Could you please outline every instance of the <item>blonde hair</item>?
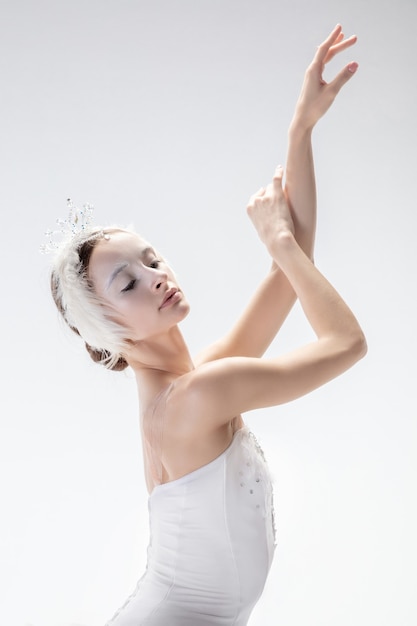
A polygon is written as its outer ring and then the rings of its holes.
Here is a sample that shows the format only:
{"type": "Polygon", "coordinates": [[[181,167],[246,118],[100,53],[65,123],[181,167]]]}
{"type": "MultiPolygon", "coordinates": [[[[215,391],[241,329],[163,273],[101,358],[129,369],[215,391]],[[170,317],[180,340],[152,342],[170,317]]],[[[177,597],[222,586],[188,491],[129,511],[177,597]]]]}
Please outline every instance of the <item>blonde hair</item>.
{"type": "Polygon", "coordinates": [[[71,329],[85,341],[87,350],[94,361],[103,365],[109,369],[122,370],[129,366],[123,355],[129,345],[128,330],[111,318],[111,309],[95,293],[92,285],[88,277],[88,268],[92,252],[99,241],[109,233],[118,231],[125,232],[135,232],[131,229],[113,226],[105,229],[98,227],[89,227],[76,234],[68,241],[61,245],[56,254],[51,271],[51,290],[54,301],[64,320],[71,329]]]}

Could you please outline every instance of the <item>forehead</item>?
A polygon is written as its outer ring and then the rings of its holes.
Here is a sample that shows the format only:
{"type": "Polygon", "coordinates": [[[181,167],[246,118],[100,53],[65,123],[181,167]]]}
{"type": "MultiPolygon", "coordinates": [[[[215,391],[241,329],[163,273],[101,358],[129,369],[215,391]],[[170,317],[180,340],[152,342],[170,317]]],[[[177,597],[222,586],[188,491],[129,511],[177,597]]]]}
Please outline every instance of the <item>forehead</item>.
{"type": "Polygon", "coordinates": [[[151,244],[144,239],[138,234],[125,231],[113,231],[108,233],[110,238],[101,238],[97,243],[91,255],[88,272],[90,277],[94,280],[114,269],[114,266],[123,263],[131,263],[138,259],[154,252],[151,244]]]}
{"type": "Polygon", "coordinates": [[[102,261],[111,260],[120,256],[128,256],[132,253],[136,257],[153,249],[150,243],[143,238],[138,234],[126,231],[114,231],[108,233],[108,237],[103,237],[98,240],[93,252],[94,257],[101,259],[102,261]]]}

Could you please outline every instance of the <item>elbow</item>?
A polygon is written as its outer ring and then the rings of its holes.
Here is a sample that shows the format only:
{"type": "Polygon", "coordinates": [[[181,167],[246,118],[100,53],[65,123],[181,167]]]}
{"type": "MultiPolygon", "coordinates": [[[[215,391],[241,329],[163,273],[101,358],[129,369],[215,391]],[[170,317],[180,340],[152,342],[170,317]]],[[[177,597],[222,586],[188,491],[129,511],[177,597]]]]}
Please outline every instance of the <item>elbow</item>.
{"type": "Polygon", "coordinates": [[[358,325],[357,327],[344,332],[338,338],[334,338],[335,343],[334,344],[335,355],[337,359],[342,358],[346,368],[351,368],[354,364],[365,356],[367,352],[367,344],[365,336],[360,327],[358,325]]]}
{"type": "Polygon", "coordinates": [[[353,362],[359,361],[361,359],[367,354],[367,342],[364,334],[362,330],[359,328],[351,335],[348,350],[352,358],[353,362]]]}

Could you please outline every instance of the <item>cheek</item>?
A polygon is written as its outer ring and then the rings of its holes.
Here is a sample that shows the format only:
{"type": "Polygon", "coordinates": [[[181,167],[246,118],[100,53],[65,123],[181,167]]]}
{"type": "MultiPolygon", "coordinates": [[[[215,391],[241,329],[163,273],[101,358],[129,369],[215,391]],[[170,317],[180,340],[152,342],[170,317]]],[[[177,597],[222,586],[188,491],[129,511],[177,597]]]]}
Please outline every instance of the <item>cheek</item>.
{"type": "Polygon", "coordinates": [[[120,312],[129,325],[138,327],[146,324],[147,326],[155,319],[157,312],[155,309],[155,302],[146,297],[146,294],[140,293],[138,289],[136,293],[132,293],[128,300],[128,301],[123,302],[120,308],[120,312]]]}
{"type": "Polygon", "coordinates": [[[134,301],[133,293],[128,297],[108,300],[106,304],[104,305],[107,315],[114,321],[122,326],[129,328],[132,320],[139,309],[138,303],[134,301]]]}

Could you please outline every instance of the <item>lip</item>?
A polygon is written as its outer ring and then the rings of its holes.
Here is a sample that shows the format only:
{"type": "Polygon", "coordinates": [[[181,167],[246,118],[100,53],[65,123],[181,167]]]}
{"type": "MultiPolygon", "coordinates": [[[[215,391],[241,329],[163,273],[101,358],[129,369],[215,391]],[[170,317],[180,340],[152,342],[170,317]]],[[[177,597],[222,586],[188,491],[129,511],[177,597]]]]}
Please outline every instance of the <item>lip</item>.
{"type": "Polygon", "coordinates": [[[178,301],[180,297],[180,293],[179,289],[175,287],[176,288],[172,288],[168,289],[165,295],[161,305],[159,308],[162,309],[178,301]]]}

